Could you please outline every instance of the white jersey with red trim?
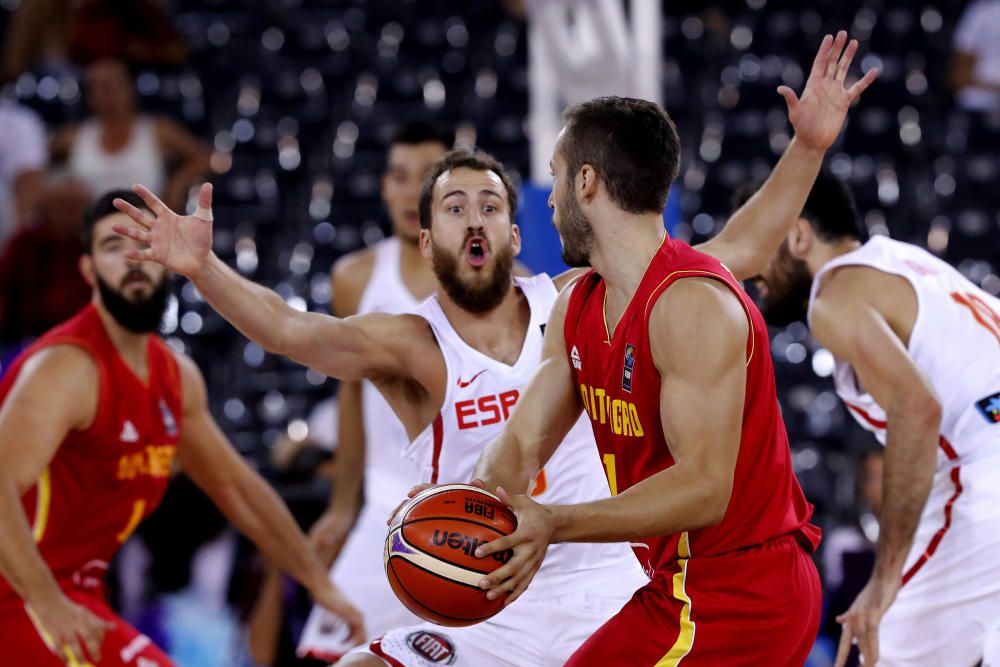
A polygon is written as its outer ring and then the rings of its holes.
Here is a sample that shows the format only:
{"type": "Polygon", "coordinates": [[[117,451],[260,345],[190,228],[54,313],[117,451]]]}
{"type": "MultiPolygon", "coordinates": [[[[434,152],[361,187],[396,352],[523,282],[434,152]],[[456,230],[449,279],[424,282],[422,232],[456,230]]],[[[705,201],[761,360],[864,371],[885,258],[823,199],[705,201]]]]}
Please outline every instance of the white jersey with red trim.
{"type": "MultiPolygon", "coordinates": [[[[906,279],[915,291],[919,308],[908,346],[909,354],[936,392],[943,406],[941,433],[944,440],[939,455],[939,468],[983,457],[1000,456],[1000,300],[977,287],[950,265],[917,246],[876,236],[856,250],[840,256],[823,266],[814,279],[809,307],[810,315],[824,276],[833,269],[849,265],[865,265],[906,279]]],[[[861,425],[874,433],[885,444],[885,412],[860,385],[850,365],[838,359],[834,378],[837,392],[861,425]]]]}
{"type": "MultiPolygon", "coordinates": [[[[435,296],[428,299],[415,311],[430,323],[445,360],[448,374],[446,395],[440,412],[434,422],[411,442],[405,452],[422,473],[423,481],[441,483],[470,481],[482,450],[497,437],[541,360],[544,329],[557,296],[557,290],[549,277],[543,274],[529,278],[514,278],[528,302],[531,314],[520,356],[513,366],[497,361],[466,344],[452,326],[435,296]]],[[[551,546],[544,562],[524,596],[550,596],[599,581],[615,581],[634,590],[647,581],[628,544],[595,544],[565,543],[551,546]]],[[[537,501],[548,504],[580,503],[610,497],[609,489],[590,426],[585,419],[580,419],[539,474],[532,494],[537,501]]]]}
{"type": "MultiPolygon", "coordinates": [[[[404,426],[374,384],[366,380],[362,382],[362,399],[365,442],[365,465],[364,500],[366,505],[374,507],[387,516],[413,485],[415,472],[401,454],[409,439],[404,426]]],[[[375,258],[371,277],[359,301],[358,314],[378,312],[393,314],[408,313],[420,304],[404,283],[400,273],[400,245],[402,241],[397,237],[390,237],[380,242],[375,249],[375,258]]]]}
{"type": "MultiPolygon", "coordinates": [[[[879,627],[880,665],[895,666],[991,663],[1000,659],[989,646],[993,619],[1000,618],[1000,486],[1000,301],[972,284],[950,265],[916,246],[877,236],[856,250],[843,255],[824,265],[814,279],[809,305],[810,316],[825,274],[841,266],[864,265],[906,279],[917,294],[918,311],[907,349],[910,356],[936,392],[943,409],[937,471],[902,573],[903,585],[879,627]]],[[[837,360],[834,378],[836,390],[859,423],[886,444],[886,413],[861,386],[850,364],[837,360]]]]}

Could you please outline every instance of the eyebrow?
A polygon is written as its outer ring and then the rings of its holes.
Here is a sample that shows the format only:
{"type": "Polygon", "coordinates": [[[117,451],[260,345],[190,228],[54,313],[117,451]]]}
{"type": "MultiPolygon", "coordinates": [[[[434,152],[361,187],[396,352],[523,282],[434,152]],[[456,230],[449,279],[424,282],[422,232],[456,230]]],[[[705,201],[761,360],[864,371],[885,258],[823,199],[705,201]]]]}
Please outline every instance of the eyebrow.
{"type": "MultiPolygon", "coordinates": [[[[461,190],[454,190],[447,193],[442,196],[442,200],[454,195],[467,196],[466,192],[461,190]]],[[[478,192],[481,194],[491,195],[502,199],[503,197],[497,192],[493,190],[487,189],[483,189],[478,192]]]]}

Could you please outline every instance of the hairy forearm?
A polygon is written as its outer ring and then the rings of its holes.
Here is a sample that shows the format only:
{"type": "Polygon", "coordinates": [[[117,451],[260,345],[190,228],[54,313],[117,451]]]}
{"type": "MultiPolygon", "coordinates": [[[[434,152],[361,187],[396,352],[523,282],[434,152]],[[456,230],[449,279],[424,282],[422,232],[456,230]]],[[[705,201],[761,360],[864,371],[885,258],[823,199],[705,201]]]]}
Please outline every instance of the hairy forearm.
{"type": "Polygon", "coordinates": [[[287,344],[283,339],[284,323],[298,314],[275,292],[240,276],[213,253],[193,281],[198,290],[211,306],[244,335],[270,352],[282,354],[287,344]]]}
{"type": "Polygon", "coordinates": [[[54,576],[44,561],[35,543],[14,482],[9,480],[1,480],[0,485],[0,522],[4,527],[4,536],[0,543],[0,573],[22,599],[30,604],[59,593],[59,588],[54,576]]]}
{"type": "Polygon", "coordinates": [[[936,464],[936,454],[940,423],[939,419],[920,412],[909,413],[902,411],[888,414],[887,434],[883,478],[883,499],[879,537],[877,546],[874,577],[899,578],[932,485],[936,464]]]}
{"type": "Polygon", "coordinates": [[[549,506],[555,527],[552,542],[616,542],[640,540],[710,526],[722,520],[731,492],[731,485],[712,482],[698,471],[680,462],[670,468],[654,475],[614,497],[582,504],[549,506]]]}
{"type": "Polygon", "coordinates": [[[308,588],[312,587],[318,580],[325,580],[326,574],[321,562],[285,506],[271,487],[255,473],[248,471],[224,487],[210,491],[210,495],[230,522],[256,545],[270,562],[308,588]]]}

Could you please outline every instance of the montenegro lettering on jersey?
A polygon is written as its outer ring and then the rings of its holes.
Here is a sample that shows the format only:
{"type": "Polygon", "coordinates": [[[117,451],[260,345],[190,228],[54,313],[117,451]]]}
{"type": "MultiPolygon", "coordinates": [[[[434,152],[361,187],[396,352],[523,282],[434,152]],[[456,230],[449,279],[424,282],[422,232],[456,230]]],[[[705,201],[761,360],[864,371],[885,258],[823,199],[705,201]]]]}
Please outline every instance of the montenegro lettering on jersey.
{"type": "Polygon", "coordinates": [[[819,530],[807,523],[812,512],[794,476],[786,433],[777,402],[767,332],[762,316],[727,269],[718,260],[698,252],[683,243],[666,238],[654,256],[612,336],[604,320],[605,282],[595,271],[585,275],[575,285],[568,306],[564,332],[568,357],[584,408],[591,422],[612,495],[620,493],[645,479],[672,466],[674,462],[663,434],[660,412],[661,377],[654,364],[649,343],[649,316],[656,299],[677,280],[693,277],[709,278],[723,283],[740,299],[752,327],[747,343],[747,380],[741,439],[729,506],[721,523],[687,533],[644,539],[635,554],[655,572],[677,558],[712,555],[760,544],[777,537],[799,531],[814,548],[819,542],[819,530]]]}
{"type": "MultiPolygon", "coordinates": [[[[4,401],[26,360],[47,347],[72,344],[86,350],[96,362],[99,373],[99,399],[94,421],[87,430],[71,432],[60,445],[48,467],[21,500],[43,559],[63,586],[99,586],[103,571],[123,542],[158,505],[167,486],[180,435],[182,408],[181,384],[177,362],[169,348],[158,337],[150,336],[148,349],[149,379],[146,383],[127,366],[108,337],[96,309],[91,304],[73,318],[50,331],[18,357],[0,385],[0,402],[4,401]]],[[[20,602],[7,582],[0,577],[0,605],[20,602]]],[[[58,388],[52,388],[57,401],[58,388]]]]}

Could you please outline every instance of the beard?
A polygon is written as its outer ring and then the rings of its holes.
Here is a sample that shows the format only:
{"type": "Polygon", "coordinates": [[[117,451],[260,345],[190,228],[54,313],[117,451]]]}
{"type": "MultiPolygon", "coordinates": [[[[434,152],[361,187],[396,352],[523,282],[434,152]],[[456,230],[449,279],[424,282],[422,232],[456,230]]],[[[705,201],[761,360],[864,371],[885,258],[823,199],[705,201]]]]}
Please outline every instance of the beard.
{"type": "Polygon", "coordinates": [[[97,281],[102,303],[118,324],[133,333],[140,334],[158,332],[166,308],[169,295],[169,280],[164,276],[149,295],[136,301],[127,300],[122,292],[126,281],[142,272],[138,270],[132,270],[123,279],[121,289],[116,291],[98,275],[97,281]]]}
{"type": "MultiPolygon", "coordinates": [[[[449,253],[432,241],[431,245],[432,253],[432,267],[436,277],[449,297],[462,309],[475,314],[481,314],[495,309],[502,301],[510,289],[512,282],[514,254],[510,243],[499,249],[494,256],[494,267],[491,275],[475,282],[464,280],[459,276],[459,257],[449,253]]],[[[471,235],[462,244],[463,249],[471,235]]]]}
{"type": "Polygon", "coordinates": [[[812,282],[812,277],[805,262],[793,257],[784,245],[779,250],[775,260],[777,270],[774,276],[765,281],[767,285],[767,294],[763,297],[760,310],[768,324],[774,326],[783,326],[806,319],[812,282]]]}
{"type": "Polygon", "coordinates": [[[594,236],[593,227],[574,197],[568,196],[560,200],[561,222],[557,227],[562,244],[561,258],[569,267],[591,267],[590,256],[593,248],[594,236]]]}

